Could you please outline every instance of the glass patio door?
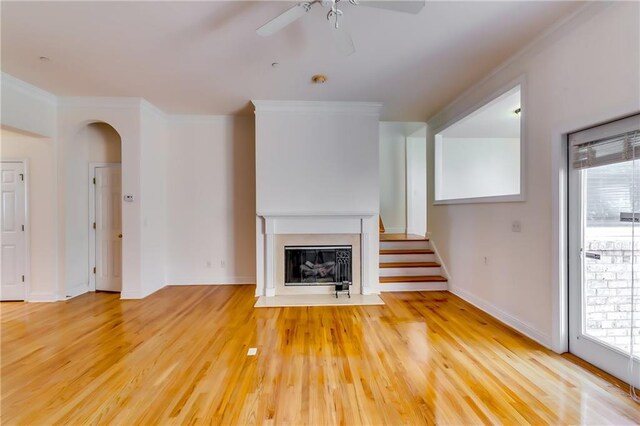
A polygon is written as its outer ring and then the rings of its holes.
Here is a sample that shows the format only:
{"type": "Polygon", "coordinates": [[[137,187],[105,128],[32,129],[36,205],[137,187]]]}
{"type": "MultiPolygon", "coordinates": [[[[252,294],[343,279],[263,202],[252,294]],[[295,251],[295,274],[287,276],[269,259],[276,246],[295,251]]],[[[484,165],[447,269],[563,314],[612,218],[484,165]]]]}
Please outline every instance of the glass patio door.
{"type": "Polygon", "coordinates": [[[631,117],[569,135],[569,283],[569,301],[570,351],[583,359],[628,383],[640,388],[640,114],[631,117]]]}

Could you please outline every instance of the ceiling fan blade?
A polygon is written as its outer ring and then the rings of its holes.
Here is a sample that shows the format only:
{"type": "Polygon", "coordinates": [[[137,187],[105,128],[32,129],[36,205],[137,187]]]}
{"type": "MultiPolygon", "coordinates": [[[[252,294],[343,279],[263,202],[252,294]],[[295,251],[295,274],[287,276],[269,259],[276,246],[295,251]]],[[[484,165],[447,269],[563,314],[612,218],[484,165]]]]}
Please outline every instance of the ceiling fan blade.
{"type": "Polygon", "coordinates": [[[335,43],[340,54],[344,56],[349,56],[355,52],[355,48],[353,40],[348,31],[344,30],[341,27],[337,29],[333,28],[331,30],[335,43]]]}
{"type": "Polygon", "coordinates": [[[398,1],[390,0],[359,0],[357,5],[361,6],[377,8],[394,11],[414,14],[418,14],[424,7],[426,3],[426,0],[396,0],[398,1]]]}
{"type": "Polygon", "coordinates": [[[272,35],[303,16],[309,11],[310,5],[309,3],[299,3],[265,24],[256,30],[256,33],[261,36],[268,36],[272,35]]]}

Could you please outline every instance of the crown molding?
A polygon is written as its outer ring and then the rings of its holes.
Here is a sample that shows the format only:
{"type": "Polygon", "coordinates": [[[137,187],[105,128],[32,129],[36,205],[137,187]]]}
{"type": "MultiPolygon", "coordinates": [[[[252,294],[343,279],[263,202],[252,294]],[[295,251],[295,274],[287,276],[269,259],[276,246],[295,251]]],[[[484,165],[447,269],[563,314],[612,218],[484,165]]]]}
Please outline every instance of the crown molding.
{"type": "Polygon", "coordinates": [[[440,123],[443,117],[445,117],[479,90],[493,78],[504,70],[516,65],[525,63],[546,47],[550,45],[571,31],[577,26],[587,21],[595,15],[606,8],[611,7],[611,4],[604,2],[587,2],[578,8],[574,12],[556,22],[534,38],[522,48],[490,71],[483,77],[467,88],[461,93],[437,112],[427,119],[427,124],[440,123]]]}
{"type": "Polygon", "coordinates": [[[79,96],[72,97],[58,97],[58,106],[66,108],[134,108],[141,109],[143,100],[142,98],[126,97],[101,97],[79,96]]]}
{"type": "Polygon", "coordinates": [[[379,116],[383,107],[382,103],[366,102],[335,102],[313,101],[276,101],[252,100],[256,113],[261,112],[279,112],[302,113],[345,113],[371,115],[379,116]]]}
{"type": "Polygon", "coordinates": [[[21,93],[46,103],[52,106],[56,106],[58,102],[58,98],[53,94],[4,72],[1,72],[1,79],[3,88],[11,88],[21,93]]]}
{"type": "Polygon", "coordinates": [[[196,114],[192,115],[188,114],[177,114],[173,115],[168,115],[169,121],[177,123],[215,123],[231,121],[237,119],[252,119],[252,116],[240,115],[210,115],[196,114]]]}
{"type": "Polygon", "coordinates": [[[166,119],[167,118],[169,117],[166,113],[156,106],[145,99],[144,98],[140,98],[140,106],[141,110],[145,110],[150,113],[155,114],[162,117],[166,119]]]}

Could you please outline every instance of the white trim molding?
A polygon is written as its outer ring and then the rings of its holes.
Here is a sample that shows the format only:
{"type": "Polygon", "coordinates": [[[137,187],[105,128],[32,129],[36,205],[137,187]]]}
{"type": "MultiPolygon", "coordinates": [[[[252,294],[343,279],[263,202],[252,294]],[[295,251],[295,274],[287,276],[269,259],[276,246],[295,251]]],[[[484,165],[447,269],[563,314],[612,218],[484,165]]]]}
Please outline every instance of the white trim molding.
{"type": "Polygon", "coordinates": [[[89,292],[89,286],[85,283],[83,283],[66,290],[65,292],[64,299],[68,299],[76,297],[85,293],[89,292]]]}
{"type": "Polygon", "coordinates": [[[314,234],[320,235],[333,234],[343,234],[360,235],[360,277],[362,294],[375,294],[379,292],[377,283],[378,279],[370,277],[370,264],[372,257],[370,251],[370,239],[373,232],[372,220],[377,217],[377,213],[370,212],[330,213],[325,212],[315,213],[282,212],[277,214],[271,213],[257,213],[257,232],[259,237],[258,241],[257,254],[258,275],[263,275],[256,277],[256,296],[276,296],[276,247],[275,240],[277,235],[314,234]],[[371,281],[375,279],[375,284],[371,281]]]}
{"type": "MultiPolygon", "coordinates": [[[[443,122],[439,122],[435,127],[432,133],[436,141],[438,134],[455,124],[464,119],[469,118],[479,113],[495,101],[514,91],[519,87],[520,97],[520,150],[520,186],[518,194],[497,195],[452,199],[436,199],[436,181],[434,181],[434,196],[433,205],[462,204],[492,203],[515,202],[522,202],[526,201],[526,151],[527,119],[526,106],[528,95],[527,76],[522,74],[515,79],[493,91],[479,101],[443,122]]],[[[434,158],[434,168],[437,160],[438,159],[434,158]]]]}
{"type": "Polygon", "coordinates": [[[104,108],[127,109],[141,109],[144,99],[133,97],[100,97],[79,96],[75,97],[58,97],[58,105],[63,108],[104,108]]]}
{"type": "MultiPolygon", "coordinates": [[[[32,297],[31,290],[31,223],[30,198],[31,194],[30,187],[30,171],[29,158],[15,158],[7,157],[5,158],[0,158],[0,162],[5,163],[20,163],[23,165],[24,179],[23,181],[24,185],[24,252],[25,259],[24,269],[24,294],[25,296],[24,301],[31,301],[32,297]]],[[[51,301],[47,299],[46,301],[51,301]]]]}
{"type": "Polygon", "coordinates": [[[65,299],[59,297],[56,293],[44,292],[32,292],[29,296],[26,302],[56,302],[65,299]]]}
{"type": "Polygon", "coordinates": [[[0,76],[3,85],[6,85],[26,95],[36,99],[52,106],[56,106],[58,102],[58,98],[53,94],[33,85],[32,85],[9,74],[2,72],[0,76]]]}
{"type": "Polygon", "coordinates": [[[430,247],[433,251],[437,262],[440,264],[441,272],[442,276],[444,276],[448,280],[452,279],[449,273],[445,263],[440,255],[436,245],[429,235],[429,233],[426,234],[427,238],[429,238],[429,243],[430,247]]]}
{"type": "Polygon", "coordinates": [[[535,341],[548,348],[551,348],[551,342],[549,336],[545,333],[522,321],[483,299],[459,287],[457,287],[449,282],[449,291],[459,297],[492,316],[498,320],[535,341]]]}
{"type": "Polygon", "coordinates": [[[314,113],[318,112],[325,113],[344,113],[370,115],[379,116],[383,105],[381,103],[365,102],[330,102],[308,101],[278,101],[252,100],[256,112],[277,112],[300,113],[314,113]]]}
{"type": "Polygon", "coordinates": [[[248,276],[228,276],[224,277],[181,277],[170,281],[166,286],[180,286],[199,285],[207,286],[230,285],[253,285],[256,281],[256,277],[248,276]]]}
{"type": "Polygon", "coordinates": [[[568,199],[568,153],[567,138],[568,134],[599,125],[638,113],[640,105],[636,102],[630,102],[607,111],[599,111],[572,121],[558,124],[552,131],[552,144],[551,148],[552,162],[552,232],[551,251],[552,261],[551,265],[552,301],[552,334],[550,342],[550,348],[557,353],[569,352],[569,311],[568,307],[569,297],[569,250],[568,231],[569,227],[568,216],[569,212],[568,199]]]}

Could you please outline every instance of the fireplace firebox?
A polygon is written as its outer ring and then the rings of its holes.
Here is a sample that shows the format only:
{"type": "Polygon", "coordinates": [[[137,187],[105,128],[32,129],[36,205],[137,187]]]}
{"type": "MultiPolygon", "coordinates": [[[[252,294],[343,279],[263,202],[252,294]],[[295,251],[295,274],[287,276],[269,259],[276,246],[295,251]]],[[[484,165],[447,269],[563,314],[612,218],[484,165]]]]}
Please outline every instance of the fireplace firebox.
{"type": "Polygon", "coordinates": [[[337,283],[352,282],[352,246],[285,246],[285,286],[332,286],[337,283]]]}

